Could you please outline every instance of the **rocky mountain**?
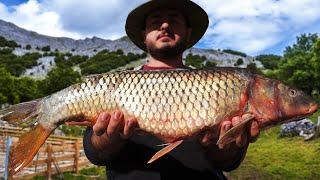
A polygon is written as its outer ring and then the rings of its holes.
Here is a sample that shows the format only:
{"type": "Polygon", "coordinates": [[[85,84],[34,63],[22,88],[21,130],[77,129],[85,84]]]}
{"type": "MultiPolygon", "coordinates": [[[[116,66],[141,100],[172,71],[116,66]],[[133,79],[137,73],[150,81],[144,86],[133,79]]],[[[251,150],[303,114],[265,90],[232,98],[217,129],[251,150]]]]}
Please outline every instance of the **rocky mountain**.
{"type": "MultiPolygon", "coordinates": [[[[98,37],[88,38],[77,40],[65,37],[52,37],[44,35],[39,34],[36,32],[27,30],[19,27],[12,23],[0,20],[0,36],[2,36],[9,40],[13,40],[20,44],[22,48],[16,48],[13,52],[17,55],[22,55],[28,52],[32,52],[37,51],[43,47],[50,46],[51,51],[59,50],[61,52],[69,52],[75,55],[86,55],[90,57],[94,55],[98,52],[104,49],[108,49],[111,51],[115,51],[121,48],[125,54],[130,52],[136,54],[140,54],[144,52],[139,49],[130,41],[128,37],[123,37],[119,39],[115,40],[106,40],[98,37]],[[26,45],[30,45],[32,49],[28,50],[25,49],[26,45]]],[[[191,49],[185,51],[184,58],[187,54],[191,53],[195,55],[205,56],[208,60],[216,62],[219,66],[233,66],[238,59],[243,59],[243,64],[239,67],[246,67],[247,64],[252,63],[256,63],[257,67],[262,67],[262,64],[260,62],[256,62],[253,57],[245,57],[241,56],[210,49],[191,48],[191,49]]],[[[44,59],[46,65],[47,62],[52,60],[44,59]]]]}
{"type": "Polygon", "coordinates": [[[114,51],[118,49],[122,49],[126,53],[130,52],[138,54],[143,52],[135,46],[134,46],[132,42],[127,39],[126,37],[118,39],[113,41],[111,40],[107,40],[96,37],[77,40],[65,37],[52,37],[44,35],[39,34],[33,31],[29,31],[19,27],[12,23],[0,20],[0,35],[7,39],[15,41],[23,47],[29,44],[34,51],[38,47],[40,48],[49,45],[51,50],[53,51],[57,49],[61,52],[71,52],[74,54],[88,55],[92,55],[101,50],[105,49],[109,49],[110,51],[114,51]]]}

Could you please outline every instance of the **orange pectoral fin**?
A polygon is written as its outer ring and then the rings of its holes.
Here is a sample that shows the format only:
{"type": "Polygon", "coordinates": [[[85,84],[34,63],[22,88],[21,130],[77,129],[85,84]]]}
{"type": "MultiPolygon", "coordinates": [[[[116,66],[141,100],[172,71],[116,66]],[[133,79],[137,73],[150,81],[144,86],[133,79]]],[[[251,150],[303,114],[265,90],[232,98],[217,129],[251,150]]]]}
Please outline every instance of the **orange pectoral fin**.
{"type": "Polygon", "coordinates": [[[178,140],[180,141],[176,141],[172,143],[171,143],[167,146],[156,153],[147,163],[148,164],[149,164],[160,158],[171,151],[183,142],[183,140],[178,140]]]}
{"type": "Polygon", "coordinates": [[[11,176],[15,174],[21,170],[29,164],[32,160],[42,145],[51,133],[53,131],[46,128],[40,124],[39,124],[34,128],[26,133],[21,135],[17,144],[11,149],[10,154],[9,169],[9,173],[11,176]]]}
{"type": "Polygon", "coordinates": [[[233,127],[224,134],[220,135],[218,142],[217,140],[217,145],[222,144],[224,144],[225,145],[230,143],[235,140],[236,137],[241,133],[242,133],[244,128],[247,123],[254,119],[254,116],[249,116],[245,118],[247,119],[243,119],[242,122],[237,125],[233,127]]]}

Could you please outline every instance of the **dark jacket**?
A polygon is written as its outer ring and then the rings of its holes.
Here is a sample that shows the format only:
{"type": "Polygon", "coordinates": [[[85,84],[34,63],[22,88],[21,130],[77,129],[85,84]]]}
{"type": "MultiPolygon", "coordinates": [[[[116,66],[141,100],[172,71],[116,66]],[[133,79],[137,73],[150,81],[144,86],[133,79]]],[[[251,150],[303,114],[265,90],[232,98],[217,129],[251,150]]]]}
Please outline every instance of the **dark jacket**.
{"type": "MultiPolygon", "coordinates": [[[[93,132],[92,128],[87,128],[84,135],[84,150],[87,157],[93,164],[100,166],[106,166],[108,180],[123,180],[127,179],[148,180],[166,180],[180,178],[178,179],[188,178],[205,180],[220,179],[226,179],[221,170],[218,169],[210,165],[206,159],[204,151],[198,141],[189,141],[185,142],[168,154],[162,157],[158,160],[150,164],[147,164],[148,160],[159,150],[163,147],[156,146],[164,143],[152,136],[140,135],[136,134],[131,137],[118,155],[112,158],[107,156],[93,147],[91,143],[91,137],[93,132]]],[[[243,154],[239,153],[239,161],[227,169],[228,170],[235,169],[240,164],[243,154]]]]}

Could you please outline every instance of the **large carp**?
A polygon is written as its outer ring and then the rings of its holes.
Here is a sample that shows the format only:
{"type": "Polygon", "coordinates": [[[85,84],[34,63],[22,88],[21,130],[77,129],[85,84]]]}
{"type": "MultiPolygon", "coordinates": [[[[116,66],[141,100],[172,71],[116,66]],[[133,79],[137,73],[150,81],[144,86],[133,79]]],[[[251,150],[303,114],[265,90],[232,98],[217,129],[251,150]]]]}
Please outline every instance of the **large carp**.
{"type": "Polygon", "coordinates": [[[244,69],[234,68],[216,68],[209,70],[178,70],[156,71],[123,71],[87,76],[82,83],[76,84],[44,98],[29,102],[18,104],[0,111],[0,118],[13,124],[33,127],[30,131],[20,137],[19,142],[12,149],[10,157],[10,174],[14,174],[19,171],[31,161],[41,146],[52,132],[60,125],[68,121],[91,120],[93,126],[99,113],[104,112],[123,111],[126,120],[130,117],[135,117],[141,130],[154,135],[170,145],[159,152],[151,161],[155,160],[170,151],[184,140],[192,137],[205,130],[213,130],[223,121],[229,120],[237,116],[249,115],[245,121],[229,130],[226,134],[222,135],[217,143],[226,143],[248,122],[256,120],[261,129],[288,121],[301,119],[317,111],[317,104],[307,95],[301,91],[287,86],[278,81],[254,74],[244,69]]]}

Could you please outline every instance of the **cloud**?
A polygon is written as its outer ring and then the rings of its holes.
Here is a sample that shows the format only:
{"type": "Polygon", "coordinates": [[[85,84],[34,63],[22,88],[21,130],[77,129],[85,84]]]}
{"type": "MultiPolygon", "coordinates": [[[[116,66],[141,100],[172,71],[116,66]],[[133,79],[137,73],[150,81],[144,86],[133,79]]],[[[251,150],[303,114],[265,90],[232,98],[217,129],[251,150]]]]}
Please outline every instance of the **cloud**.
{"type": "Polygon", "coordinates": [[[210,22],[210,26],[203,39],[200,43],[203,46],[210,48],[219,48],[224,49],[229,48],[239,50],[251,54],[256,54],[263,51],[284,43],[286,41],[292,41],[297,35],[310,29],[310,33],[315,33],[313,28],[316,24],[320,24],[320,1],[318,0],[262,0],[231,0],[227,1],[223,0],[217,0],[213,1],[207,0],[195,0],[209,13],[210,22]]]}
{"type": "Polygon", "coordinates": [[[230,48],[238,50],[241,50],[245,52],[252,52],[258,49],[264,49],[266,45],[269,46],[275,45],[278,41],[277,34],[280,30],[277,26],[278,25],[273,23],[269,22],[262,23],[263,20],[258,20],[250,18],[244,19],[227,19],[220,22],[213,28],[209,29],[205,38],[204,41],[208,47],[219,47],[230,48]]]}
{"type": "MultiPolygon", "coordinates": [[[[243,51],[249,54],[256,54],[272,48],[279,48],[279,44],[287,44],[284,42],[291,42],[302,32],[320,32],[316,27],[319,27],[320,21],[320,0],[218,0],[193,0],[206,10],[210,18],[210,26],[202,40],[196,46],[204,48],[224,49],[228,48],[243,51]]],[[[7,6],[0,3],[0,18],[14,23],[24,28],[35,31],[42,34],[53,36],[65,36],[75,38],[82,38],[96,36],[108,39],[114,39],[119,38],[125,35],[124,25],[127,14],[146,0],[70,0],[66,1],[58,0],[30,0],[25,3],[14,6],[7,6]]]]}
{"type": "Polygon", "coordinates": [[[3,20],[11,22],[25,29],[35,31],[42,34],[53,36],[63,36],[75,38],[81,38],[80,34],[76,32],[69,31],[63,30],[61,22],[60,15],[53,11],[48,11],[39,3],[35,0],[29,0],[28,2],[20,4],[21,5],[11,7],[10,6],[11,10],[3,4],[0,3],[0,16],[3,20]]]}
{"type": "Polygon", "coordinates": [[[78,31],[85,36],[98,36],[110,39],[118,38],[125,35],[125,31],[124,29],[126,16],[133,8],[144,2],[143,0],[131,0],[129,4],[128,1],[122,0],[89,0],[71,0],[67,1],[55,0],[47,0],[42,3],[50,10],[56,12],[62,17],[61,22],[65,30],[72,31],[78,31]]]}

